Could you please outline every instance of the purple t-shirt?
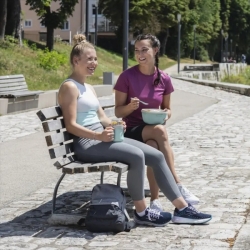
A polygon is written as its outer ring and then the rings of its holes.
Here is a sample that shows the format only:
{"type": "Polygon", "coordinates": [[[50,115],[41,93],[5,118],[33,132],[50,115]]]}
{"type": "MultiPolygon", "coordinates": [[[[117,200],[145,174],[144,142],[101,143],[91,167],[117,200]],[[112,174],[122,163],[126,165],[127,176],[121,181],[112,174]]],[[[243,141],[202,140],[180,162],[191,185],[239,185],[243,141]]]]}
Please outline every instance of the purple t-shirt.
{"type": "Polygon", "coordinates": [[[172,93],[174,90],[170,77],[162,71],[160,69],[161,76],[161,80],[157,87],[153,85],[154,81],[157,77],[157,70],[155,70],[154,74],[150,75],[146,75],[142,74],[139,70],[138,65],[136,65],[122,72],[118,79],[114,89],[121,92],[127,93],[127,97],[126,104],[130,103],[132,97],[136,97],[141,100],[149,104],[150,105],[144,105],[141,103],[139,104],[139,108],[126,117],[123,118],[127,125],[127,127],[133,127],[144,124],[141,113],[141,109],[146,108],[159,108],[163,100],[163,96],[172,93]]]}

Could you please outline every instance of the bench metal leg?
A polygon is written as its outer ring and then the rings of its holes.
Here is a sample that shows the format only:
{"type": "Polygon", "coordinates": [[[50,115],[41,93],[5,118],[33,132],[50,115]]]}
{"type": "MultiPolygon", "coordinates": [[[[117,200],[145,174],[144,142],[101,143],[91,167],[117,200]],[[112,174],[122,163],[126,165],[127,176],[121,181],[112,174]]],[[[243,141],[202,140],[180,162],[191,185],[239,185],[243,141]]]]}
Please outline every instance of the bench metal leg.
{"type": "Polygon", "coordinates": [[[103,184],[104,172],[103,170],[101,173],[100,184],[103,184]]]}
{"type": "Polygon", "coordinates": [[[54,189],[52,205],[52,215],[55,211],[56,203],[56,198],[58,189],[61,182],[66,174],[67,173],[63,173],[57,183],[54,189]]]}
{"type": "Polygon", "coordinates": [[[117,177],[117,186],[119,186],[120,188],[121,180],[122,173],[119,173],[117,177]]]}

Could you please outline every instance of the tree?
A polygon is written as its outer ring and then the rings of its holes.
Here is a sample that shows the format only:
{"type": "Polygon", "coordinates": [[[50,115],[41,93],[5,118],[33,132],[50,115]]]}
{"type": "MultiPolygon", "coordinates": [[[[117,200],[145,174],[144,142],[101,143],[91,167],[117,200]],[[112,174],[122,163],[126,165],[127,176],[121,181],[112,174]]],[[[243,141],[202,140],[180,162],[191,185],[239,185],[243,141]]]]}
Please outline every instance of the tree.
{"type": "Polygon", "coordinates": [[[47,29],[47,41],[46,45],[50,51],[53,50],[54,42],[54,29],[58,28],[62,28],[63,24],[67,19],[70,15],[71,17],[77,2],[78,4],[78,0],[60,0],[59,3],[59,8],[56,10],[52,10],[51,7],[51,3],[54,1],[54,2],[58,2],[57,0],[26,0],[26,4],[30,6],[30,10],[35,10],[35,11],[40,18],[42,24],[44,24],[47,29]]]}
{"type": "Polygon", "coordinates": [[[20,23],[21,7],[20,0],[8,0],[7,3],[7,18],[5,31],[5,35],[13,36],[17,37],[18,35],[18,30],[20,23]]]}
{"type": "Polygon", "coordinates": [[[0,3],[0,40],[4,40],[5,31],[7,16],[7,0],[1,0],[0,3]]]}
{"type": "Polygon", "coordinates": [[[250,48],[250,44],[249,46],[250,40],[250,1],[246,0],[232,0],[230,8],[229,27],[229,34],[230,38],[232,38],[234,42],[238,44],[241,51],[241,53],[246,53],[247,49],[250,48]]]}

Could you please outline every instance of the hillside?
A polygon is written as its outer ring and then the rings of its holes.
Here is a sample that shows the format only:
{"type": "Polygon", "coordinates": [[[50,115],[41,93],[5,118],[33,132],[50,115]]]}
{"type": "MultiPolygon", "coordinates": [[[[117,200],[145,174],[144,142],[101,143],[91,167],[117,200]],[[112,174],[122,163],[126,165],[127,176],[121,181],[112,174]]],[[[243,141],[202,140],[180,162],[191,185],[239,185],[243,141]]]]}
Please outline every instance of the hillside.
{"type": "MultiPolygon", "coordinates": [[[[25,77],[30,90],[46,90],[57,89],[62,81],[69,75],[70,71],[69,54],[70,56],[71,46],[63,43],[55,43],[55,51],[51,52],[45,52],[40,49],[37,49],[37,45],[34,44],[28,45],[27,41],[24,41],[24,47],[19,47],[13,40],[8,40],[0,44],[0,75],[23,74],[25,77]]],[[[103,72],[113,72],[119,75],[122,71],[122,56],[105,50],[101,48],[97,48],[98,62],[99,64],[94,76],[88,78],[88,83],[93,84],[102,84],[102,78],[103,72]]],[[[160,68],[164,69],[176,63],[176,62],[163,56],[160,60],[160,68]]],[[[137,61],[130,59],[129,62],[129,66],[135,65],[137,61]]],[[[38,44],[41,48],[44,45],[38,44]]]]}

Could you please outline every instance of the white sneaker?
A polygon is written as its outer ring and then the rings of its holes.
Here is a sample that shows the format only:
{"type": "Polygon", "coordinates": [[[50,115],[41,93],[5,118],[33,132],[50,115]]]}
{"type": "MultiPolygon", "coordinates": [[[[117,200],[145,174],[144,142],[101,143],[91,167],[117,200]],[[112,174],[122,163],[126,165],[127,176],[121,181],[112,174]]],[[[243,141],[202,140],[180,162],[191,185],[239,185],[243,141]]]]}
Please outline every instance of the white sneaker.
{"type": "Polygon", "coordinates": [[[199,198],[197,197],[193,194],[184,186],[180,184],[177,184],[178,187],[182,195],[186,202],[191,204],[192,205],[198,204],[199,202],[199,198]]]}
{"type": "Polygon", "coordinates": [[[157,211],[163,212],[163,208],[159,200],[160,199],[156,199],[152,201],[150,201],[150,209],[159,210],[157,211]]]}

